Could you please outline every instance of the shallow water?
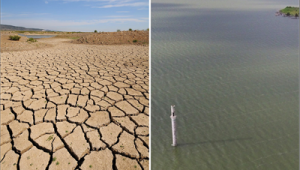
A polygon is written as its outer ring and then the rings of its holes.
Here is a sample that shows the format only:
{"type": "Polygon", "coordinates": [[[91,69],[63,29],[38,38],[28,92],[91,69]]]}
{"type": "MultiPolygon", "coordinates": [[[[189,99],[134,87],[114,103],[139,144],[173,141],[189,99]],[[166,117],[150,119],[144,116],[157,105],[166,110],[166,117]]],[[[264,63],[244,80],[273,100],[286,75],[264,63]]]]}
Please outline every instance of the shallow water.
{"type": "Polygon", "coordinates": [[[36,39],[43,38],[50,38],[55,36],[57,35],[30,35],[18,34],[18,35],[27,37],[28,38],[32,38],[36,39]]]}
{"type": "Polygon", "coordinates": [[[151,134],[151,169],[165,169],[238,170],[280,170],[284,169],[295,170],[299,169],[299,79],[298,50],[299,20],[275,16],[276,9],[238,10],[232,10],[192,8],[186,5],[165,3],[163,4],[153,3],[152,7],[151,88],[152,95],[151,120],[152,127],[151,134]],[[170,108],[172,104],[176,105],[178,146],[172,147],[170,108]]]}

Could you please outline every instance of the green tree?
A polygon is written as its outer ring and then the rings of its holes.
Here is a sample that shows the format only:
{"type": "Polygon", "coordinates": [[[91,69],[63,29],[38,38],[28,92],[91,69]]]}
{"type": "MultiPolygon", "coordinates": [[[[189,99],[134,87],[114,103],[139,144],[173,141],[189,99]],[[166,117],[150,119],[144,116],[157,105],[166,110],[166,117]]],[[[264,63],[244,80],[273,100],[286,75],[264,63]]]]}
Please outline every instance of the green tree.
{"type": "Polygon", "coordinates": [[[97,30],[95,30],[94,33],[97,33],[97,30]]]}
{"type": "Polygon", "coordinates": [[[129,27],[129,31],[132,31],[131,27],[130,29],[129,27]]]}

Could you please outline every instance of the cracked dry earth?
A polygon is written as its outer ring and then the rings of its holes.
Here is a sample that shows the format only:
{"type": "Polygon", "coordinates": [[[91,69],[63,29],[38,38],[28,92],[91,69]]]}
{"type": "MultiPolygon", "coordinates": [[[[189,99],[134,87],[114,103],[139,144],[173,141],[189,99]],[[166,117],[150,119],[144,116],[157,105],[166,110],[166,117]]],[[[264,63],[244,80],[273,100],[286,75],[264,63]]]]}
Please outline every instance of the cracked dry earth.
{"type": "Polygon", "coordinates": [[[93,169],[102,170],[142,170],[149,169],[149,103],[148,83],[149,79],[148,56],[148,47],[128,45],[108,46],[70,44],[71,43],[61,43],[55,47],[30,51],[1,53],[1,99],[0,103],[1,117],[1,169],[6,170],[20,169],[26,170],[59,169],[64,170],[73,169],[88,170],[93,169]]]}

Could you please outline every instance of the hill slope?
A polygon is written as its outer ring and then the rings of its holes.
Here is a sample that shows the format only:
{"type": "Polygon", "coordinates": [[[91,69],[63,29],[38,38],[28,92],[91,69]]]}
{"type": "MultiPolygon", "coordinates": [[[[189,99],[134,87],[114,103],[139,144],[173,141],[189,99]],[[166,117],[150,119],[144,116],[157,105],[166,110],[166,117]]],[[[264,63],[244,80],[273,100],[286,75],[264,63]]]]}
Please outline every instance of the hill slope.
{"type": "Polygon", "coordinates": [[[19,31],[24,31],[22,30],[31,31],[42,31],[43,29],[32,28],[28,28],[16,26],[1,24],[0,25],[1,31],[5,30],[14,31],[18,30],[19,31]]]}

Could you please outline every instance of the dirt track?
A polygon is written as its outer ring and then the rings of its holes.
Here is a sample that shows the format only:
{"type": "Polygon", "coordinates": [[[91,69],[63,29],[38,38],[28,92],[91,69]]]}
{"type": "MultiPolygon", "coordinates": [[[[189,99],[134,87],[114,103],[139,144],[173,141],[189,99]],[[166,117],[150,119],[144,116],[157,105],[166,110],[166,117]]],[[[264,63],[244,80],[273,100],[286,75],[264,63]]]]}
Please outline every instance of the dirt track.
{"type": "Polygon", "coordinates": [[[51,40],[40,40],[48,43],[51,47],[33,50],[6,52],[1,53],[1,98],[0,102],[1,118],[1,169],[102,169],[148,169],[149,135],[149,103],[148,81],[149,83],[148,46],[121,45],[113,46],[89,45],[65,43],[63,39],[53,39],[51,40]]]}

